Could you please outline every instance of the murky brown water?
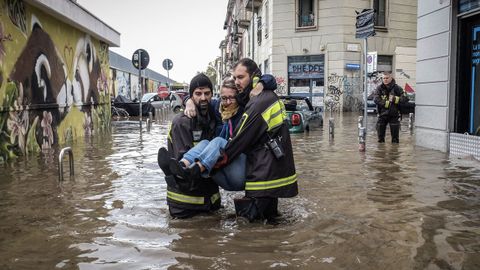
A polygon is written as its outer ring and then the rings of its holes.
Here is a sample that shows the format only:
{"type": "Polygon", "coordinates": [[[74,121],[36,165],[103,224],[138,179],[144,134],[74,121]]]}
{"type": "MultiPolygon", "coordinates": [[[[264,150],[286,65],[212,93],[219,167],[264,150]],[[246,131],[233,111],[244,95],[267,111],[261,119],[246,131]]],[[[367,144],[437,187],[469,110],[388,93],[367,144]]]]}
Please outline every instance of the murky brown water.
{"type": "Polygon", "coordinates": [[[356,115],[336,116],[335,140],[329,141],[328,129],[293,136],[297,172],[299,176],[300,194],[297,198],[280,200],[280,209],[283,215],[278,225],[248,224],[235,219],[232,198],[239,193],[223,193],[224,208],[214,215],[197,217],[189,220],[174,220],[169,218],[165,198],[166,185],[156,162],[156,153],[159,147],[165,145],[167,125],[154,125],[151,132],[139,134],[137,121],[114,122],[112,134],[73,143],[76,176],[68,178],[68,165],[65,161],[65,181],[58,185],[57,153],[46,153],[39,157],[28,157],[0,167],[0,269],[298,269],[480,269],[480,164],[476,161],[449,159],[445,154],[413,146],[414,139],[404,127],[400,145],[377,144],[373,130],[375,118],[369,116],[369,134],[366,153],[358,153],[356,115]]]}

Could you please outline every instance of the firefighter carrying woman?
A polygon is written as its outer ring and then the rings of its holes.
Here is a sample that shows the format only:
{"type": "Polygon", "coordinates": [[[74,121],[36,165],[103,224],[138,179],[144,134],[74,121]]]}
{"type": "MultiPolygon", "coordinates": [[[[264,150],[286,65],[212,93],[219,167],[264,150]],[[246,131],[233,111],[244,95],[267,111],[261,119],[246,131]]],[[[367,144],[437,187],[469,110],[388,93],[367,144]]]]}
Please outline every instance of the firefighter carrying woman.
{"type": "Polygon", "coordinates": [[[283,104],[274,92],[276,88],[275,78],[270,75],[262,75],[256,63],[252,59],[245,58],[238,61],[233,69],[233,76],[224,80],[221,87],[220,101],[212,101],[212,84],[208,77],[203,74],[199,74],[193,78],[190,84],[190,98],[187,102],[185,111],[175,116],[168,134],[167,144],[169,149],[160,148],[158,154],[158,164],[164,173],[167,184],[167,202],[171,216],[177,218],[188,218],[198,214],[212,212],[219,209],[222,204],[218,186],[231,191],[245,190],[245,196],[234,200],[236,214],[251,221],[255,220],[274,219],[278,214],[278,198],[289,198],[298,195],[298,188],[291,141],[286,119],[286,112],[283,104]]]}

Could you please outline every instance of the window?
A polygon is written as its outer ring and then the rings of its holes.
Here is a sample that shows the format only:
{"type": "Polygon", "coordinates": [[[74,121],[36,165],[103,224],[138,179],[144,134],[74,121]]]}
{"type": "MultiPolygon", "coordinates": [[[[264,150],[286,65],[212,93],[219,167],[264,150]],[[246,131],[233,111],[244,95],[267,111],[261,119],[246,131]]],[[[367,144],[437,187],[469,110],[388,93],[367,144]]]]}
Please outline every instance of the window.
{"type": "Polygon", "coordinates": [[[377,58],[377,71],[380,73],[386,71],[391,72],[393,71],[392,64],[392,56],[390,55],[378,55],[377,58]]]}
{"type": "Polygon", "coordinates": [[[269,60],[270,59],[266,59],[265,61],[264,59],[264,73],[267,74],[265,73],[270,73],[269,60]]]}
{"type": "Polygon", "coordinates": [[[373,5],[373,10],[374,8],[376,12],[375,17],[375,26],[386,27],[386,12],[387,0],[374,0],[373,5]]]}
{"type": "Polygon", "coordinates": [[[265,3],[265,13],[264,18],[265,16],[264,27],[264,36],[266,40],[268,38],[269,16],[269,3],[267,0],[265,3]]]}
{"type": "Polygon", "coordinates": [[[316,26],[315,14],[316,4],[315,6],[316,1],[312,0],[297,0],[297,19],[296,17],[297,23],[297,28],[311,28],[316,26]]]}

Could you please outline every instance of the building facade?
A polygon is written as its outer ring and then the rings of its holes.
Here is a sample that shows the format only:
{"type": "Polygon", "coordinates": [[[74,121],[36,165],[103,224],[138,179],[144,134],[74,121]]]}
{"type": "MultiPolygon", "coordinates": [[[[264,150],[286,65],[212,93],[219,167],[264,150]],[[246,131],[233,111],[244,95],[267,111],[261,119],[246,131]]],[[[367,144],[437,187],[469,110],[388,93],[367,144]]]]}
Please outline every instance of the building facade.
{"type": "MultiPolygon", "coordinates": [[[[109,51],[110,73],[111,84],[112,88],[110,93],[112,98],[116,98],[119,94],[131,100],[140,99],[139,82],[138,70],[132,64],[131,60],[112,51],[109,51]]],[[[178,84],[173,80],[168,78],[148,68],[142,71],[142,87],[143,93],[152,92],[157,92],[160,86],[172,86],[173,89],[178,84]]]]}
{"type": "Polygon", "coordinates": [[[457,1],[445,0],[421,0],[418,5],[418,44],[417,79],[416,136],[416,141],[418,145],[462,156],[467,155],[480,159],[480,75],[479,71],[480,55],[480,0],[461,0],[457,1]]]}
{"type": "Polygon", "coordinates": [[[108,47],[120,45],[120,34],[73,1],[61,0],[19,0],[15,1],[1,0],[0,5],[0,156],[0,162],[22,154],[46,150],[74,139],[105,130],[110,127],[110,96],[108,47]]]}
{"type": "MultiPolygon", "coordinates": [[[[379,0],[363,1],[345,0],[341,1],[329,0],[229,0],[224,28],[227,32],[226,38],[220,46],[224,63],[223,70],[228,71],[234,62],[243,57],[253,58],[261,67],[262,71],[276,76],[280,94],[306,95],[310,96],[314,105],[341,111],[355,111],[363,108],[363,41],[355,38],[356,12],[369,7],[377,9],[376,36],[368,39],[368,51],[377,53],[377,71],[392,71],[397,79],[397,83],[403,87],[406,82],[415,89],[416,41],[416,24],[417,0],[379,0]]],[[[374,72],[369,79],[371,88],[380,81],[374,72]]]]}

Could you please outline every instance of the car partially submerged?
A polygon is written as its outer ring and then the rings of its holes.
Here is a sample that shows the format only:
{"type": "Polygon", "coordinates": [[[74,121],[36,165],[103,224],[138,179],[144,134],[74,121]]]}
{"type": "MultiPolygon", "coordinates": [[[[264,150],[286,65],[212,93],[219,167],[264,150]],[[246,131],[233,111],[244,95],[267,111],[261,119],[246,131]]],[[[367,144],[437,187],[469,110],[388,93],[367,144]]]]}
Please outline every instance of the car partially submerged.
{"type": "MultiPolygon", "coordinates": [[[[155,110],[167,107],[171,108],[172,111],[176,113],[180,112],[183,107],[182,98],[177,94],[172,92],[166,98],[162,98],[156,93],[148,93],[144,94],[141,101],[142,103],[142,116],[147,116],[150,112],[155,116],[155,110]]],[[[133,101],[122,95],[118,95],[113,101],[113,106],[124,110],[128,113],[129,116],[139,116],[139,109],[140,103],[137,99],[133,101]]]]}
{"type": "Polygon", "coordinates": [[[308,132],[313,128],[317,128],[323,126],[323,115],[320,107],[316,107],[314,108],[309,98],[309,97],[288,95],[289,96],[279,96],[280,100],[284,103],[286,109],[290,133],[301,133],[306,131],[308,132]]]}

